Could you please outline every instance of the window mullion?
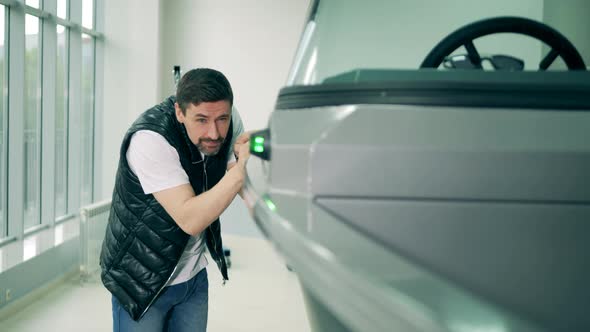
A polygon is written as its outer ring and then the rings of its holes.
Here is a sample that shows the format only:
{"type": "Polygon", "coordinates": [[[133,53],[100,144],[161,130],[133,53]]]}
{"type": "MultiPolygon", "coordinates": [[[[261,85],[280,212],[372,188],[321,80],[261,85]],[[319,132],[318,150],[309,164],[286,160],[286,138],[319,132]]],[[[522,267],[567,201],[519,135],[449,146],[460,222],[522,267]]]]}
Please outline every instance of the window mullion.
{"type": "MultiPolygon", "coordinates": [[[[56,129],[55,125],[56,85],[57,38],[56,25],[55,21],[51,20],[43,20],[43,30],[42,34],[43,38],[42,59],[42,102],[41,159],[40,163],[41,169],[41,224],[53,224],[55,220],[55,134],[56,129]]],[[[56,13],[57,8],[56,0],[44,0],[44,10],[52,13],[56,13]]]]}
{"type": "MultiPolygon", "coordinates": [[[[81,75],[82,71],[82,48],[81,33],[73,29],[70,34],[70,55],[69,86],[70,90],[69,97],[69,122],[68,151],[68,163],[70,166],[68,172],[68,213],[78,213],[80,207],[81,185],[81,145],[82,135],[80,127],[81,119],[81,97],[82,91],[81,87],[82,83],[81,75]]],[[[81,26],[82,14],[82,6],[81,1],[70,1],[70,20],[81,26]]]]}
{"type": "Polygon", "coordinates": [[[25,5],[21,2],[17,0],[0,0],[0,4],[4,5],[7,7],[14,7],[23,6],[25,5]]]}
{"type": "Polygon", "coordinates": [[[97,39],[102,39],[104,38],[103,34],[96,31],[97,30],[93,30],[83,27],[81,27],[81,32],[88,35],[93,37],[97,39]]]}
{"type": "MultiPolygon", "coordinates": [[[[101,38],[97,38],[95,45],[95,105],[94,120],[95,124],[94,137],[94,172],[93,177],[94,181],[93,188],[93,196],[96,201],[104,198],[104,194],[110,194],[110,192],[103,194],[103,178],[102,174],[103,166],[102,162],[103,158],[104,116],[103,107],[104,93],[103,89],[104,83],[104,46],[101,38]]],[[[95,30],[99,33],[104,32],[104,1],[95,1],[95,30]]]]}
{"type": "Polygon", "coordinates": [[[48,12],[37,8],[26,5],[24,5],[26,15],[27,14],[34,15],[34,16],[45,19],[45,18],[49,18],[50,16],[48,12]]]}
{"type": "Polygon", "coordinates": [[[8,214],[9,236],[14,236],[19,239],[23,237],[24,225],[24,172],[25,168],[24,161],[24,116],[25,98],[24,94],[25,86],[25,12],[22,6],[14,6],[9,9],[9,45],[8,49],[9,67],[10,68],[8,77],[9,95],[8,109],[9,115],[8,132],[8,143],[10,154],[8,161],[8,201],[8,214]]]}

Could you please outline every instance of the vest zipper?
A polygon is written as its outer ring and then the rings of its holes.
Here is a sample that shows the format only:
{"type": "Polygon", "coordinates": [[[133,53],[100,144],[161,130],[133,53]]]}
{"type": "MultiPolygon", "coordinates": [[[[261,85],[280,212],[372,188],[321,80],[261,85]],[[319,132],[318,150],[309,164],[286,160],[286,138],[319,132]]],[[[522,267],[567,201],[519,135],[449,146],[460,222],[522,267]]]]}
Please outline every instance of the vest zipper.
{"type": "MultiPolygon", "coordinates": [[[[178,265],[176,265],[167,280],[164,284],[158,291],[141,314],[138,319],[141,319],[143,316],[151,306],[158,296],[162,291],[168,284],[172,278],[172,277],[177,269],[178,265]]],[[[206,174],[206,169],[205,165],[206,163],[206,157],[205,159],[204,166],[205,182],[207,181],[206,174]]],[[[196,164],[200,162],[199,161],[197,162],[192,162],[192,164],[196,164]]]]}
{"type": "MultiPolygon", "coordinates": [[[[205,156],[204,159],[203,167],[204,171],[204,179],[205,177],[203,184],[204,187],[203,192],[204,192],[209,189],[208,188],[208,184],[207,169],[206,170],[207,164],[207,156],[205,156]]],[[[209,225],[207,228],[211,236],[212,241],[213,243],[213,247],[214,249],[217,253],[219,256],[219,249],[218,249],[214,234],[209,225]]],[[[219,258],[215,261],[220,265],[222,265],[221,259],[219,258]]],[[[226,281],[224,278],[223,282],[224,286],[226,281]]]]}
{"type": "MultiPolygon", "coordinates": [[[[140,320],[143,316],[151,306],[161,292],[166,286],[169,282],[174,274],[176,270],[178,265],[176,265],[170,276],[168,278],[166,282],[158,291],[149,303],[140,316],[139,318],[140,320]]],[[[206,165],[207,159],[205,155],[203,164],[204,174],[205,180],[203,184],[204,188],[203,192],[205,192],[207,188],[207,178],[206,165]]],[[[200,163],[198,162],[191,162],[194,164],[200,163]]],[[[214,243],[214,248],[216,248],[215,240],[214,243]]],[[[212,237],[213,239],[214,240],[214,237],[212,237]]]]}
{"type": "Polygon", "coordinates": [[[156,293],[147,306],[141,314],[138,319],[138,320],[142,318],[143,316],[151,306],[158,296],[162,291],[168,284],[172,278],[177,268],[177,265],[176,265],[167,280],[164,284],[156,293]]]}

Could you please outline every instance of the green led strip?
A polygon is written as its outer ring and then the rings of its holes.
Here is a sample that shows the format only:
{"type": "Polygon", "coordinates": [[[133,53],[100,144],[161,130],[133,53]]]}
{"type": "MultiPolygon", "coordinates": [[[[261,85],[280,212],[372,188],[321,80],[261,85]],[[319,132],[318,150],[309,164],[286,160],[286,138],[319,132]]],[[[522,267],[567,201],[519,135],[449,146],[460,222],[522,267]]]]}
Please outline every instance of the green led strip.
{"type": "Polygon", "coordinates": [[[265,198],[264,200],[267,205],[271,211],[275,211],[276,210],[276,206],[269,198],[265,198]]]}
{"type": "Polygon", "coordinates": [[[264,141],[265,141],[264,137],[261,137],[259,136],[254,138],[252,148],[253,151],[260,153],[264,152],[264,141]]]}

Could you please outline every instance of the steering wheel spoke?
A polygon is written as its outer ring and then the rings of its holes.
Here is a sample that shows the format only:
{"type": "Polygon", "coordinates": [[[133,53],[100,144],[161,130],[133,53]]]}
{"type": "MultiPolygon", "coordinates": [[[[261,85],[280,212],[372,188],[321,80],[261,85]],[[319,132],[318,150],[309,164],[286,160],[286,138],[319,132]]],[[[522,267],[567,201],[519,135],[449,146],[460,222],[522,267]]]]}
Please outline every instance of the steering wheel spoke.
{"type": "Polygon", "coordinates": [[[482,69],[482,61],[481,57],[474,44],[473,45],[473,40],[468,40],[464,45],[467,51],[469,57],[471,61],[477,69],[482,69]]]}
{"type": "Polygon", "coordinates": [[[548,54],[543,58],[539,65],[539,69],[542,70],[547,70],[549,67],[555,60],[559,55],[559,52],[554,48],[552,48],[548,54]]]}

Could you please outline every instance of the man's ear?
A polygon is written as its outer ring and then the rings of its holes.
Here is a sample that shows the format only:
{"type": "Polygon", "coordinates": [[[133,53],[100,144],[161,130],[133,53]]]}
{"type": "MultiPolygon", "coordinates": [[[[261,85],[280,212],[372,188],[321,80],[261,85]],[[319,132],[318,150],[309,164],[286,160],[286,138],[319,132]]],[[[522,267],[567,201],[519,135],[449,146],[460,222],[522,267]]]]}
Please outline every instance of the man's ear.
{"type": "Polygon", "coordinates": [[[176,101],[174,105],[175,109],[175,114],[178,122],[179,121],[180,123],[184,123],[184,115],[178,103],[176,101]]]}

